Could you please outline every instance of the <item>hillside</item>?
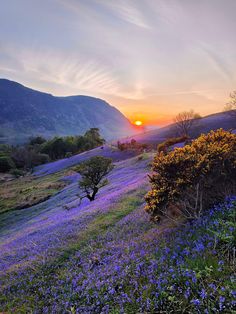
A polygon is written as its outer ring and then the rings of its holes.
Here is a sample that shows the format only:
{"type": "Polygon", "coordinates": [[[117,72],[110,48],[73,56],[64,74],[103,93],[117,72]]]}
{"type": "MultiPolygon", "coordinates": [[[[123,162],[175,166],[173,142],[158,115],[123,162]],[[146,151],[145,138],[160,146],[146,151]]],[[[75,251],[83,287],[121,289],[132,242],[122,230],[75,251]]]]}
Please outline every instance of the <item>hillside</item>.
{"type": "Polygon", "coordinates": [[[117,138],[134,133],[135,131],[130,123],[123,114],[103,100],[97,98],[86,96],[78,96],[58,97],[28,88],[18,83],[4,79],[0,79],[0,142],[23,142],[31,136],[40,135],[47,137],[58,135],[64,136],[69,135],[82,134],[91,127],[98,127],[106,140],[117,138]]]}
{"type": "MultiPolygon", "coordinates": [[[[150,170],[150,163],[154,154],[143,154],[141,158],[106,147],[105,156],[114,157],[115,167],[108,177],[110,184],[102,188],[95,202],[84,200],[81,205],[78,199],[78,175],[70,168],[74,163],[73,157],[69,158],[37,168],[33,176],[27,180],[40,180],[41,188],[48,188],[45,184],[55,180],[55,174],[48,172],[49,168],[53,169],[58,179],[68,184],[49,199],[37,205],[17,211],[10,211],[1,215],[0,225],[1,295],[0,299],[1,309],[5,312],[28,313],[125,313],[161,313],[165,312],[186,313],[203,313],[215,307],[215,313],[230,313],[235,306],[232,276],[232,270],[224,261],[223,252],[227,246],[222,248],[222,235],[227,234],[227,239],[231,239],[233,232],[233,215],[235,211],[235,199],[228,200],[226,204],[216,207],[198,221],[176,228],[171,221],[164,221],[159,225],[152,223],[144,209],[144,195],[149,189],[147,174],[150,170]]],[[[18,180],[9,182],[9,192],[15,189],[21,189],[17,185],[18,180]]],[[[77,162],[81,162],[86,157],[82,154],[77,156],[77,162]]],[[[89,157],[100,152],[96,149],[91,151],[89,157]]],[[[37,188],[32,186],[34,196],[37,188]]]]}
{"type": "MultiPolygon", "coordinates": [[[[212,130],[216,130],[220,128],[227,130],[236,129],[236,123],[235,118],[231,116],[226,112],[221,112],[206,116],[198,120],[196,124],[191,131],[190,134],[192,137],[196,137],[203,133],[207,133],[212,130]]],[[[130,137],[122,138],[121,142],[129,141],[132,139],[134,139],[140,143],[155,144],[159,143],[163,141],[167,138],[176,136],[175,123],[167,126],[154,130],[143,133],[137,134],[130,137]]]]}
{"type": "MultiPolygon", "coordinates": [[[[151,165],[156,152],[138,153],[133,150],[122,151],[110,144],[106,145],[66,158],[35,167],[31,174],[8,181],[0,181],[0,309],[5,313],[41,313],[100,314],[125,313],[129,314],[144,313],[156,314],[160,313],[232,313],[236,307],[233,275],[235,271],[235,221],[236,199],[233,195],[217,206],[207,208],[198,219],[186,220],[181,216],[177,221],[163,217],[157,224],[143,208],[149,202],[144,197],[151,188],[148,176],[151,172],[151,165]],[[112,158],[115,167],[107,176],[109,183],[101,188],[93,202],[78,198],[81,194],[78,183],[80,176],[73,167],[97,155],[112,158]]],[[[176,188],[175,173],[181,178],[177,168],[169,167],[170,173],[164,171],[176,188]]],[[[219,150],[221,146],[215,134],[214,140],[218,145],[205,145],[219,150]]],[[[194,167],[185,165],[183,174],[189,173],[188,169],[194,167]]],[[[164,167],[165,154],[159,154],[163,161],[160,167],[164,167]]],[[[212,167],[219,169],[216,158],[212,167]]],[[[223,145],[223,150],[227,152],[227,145],[223,145]]],[[[234,142],[228,132],[232,146],[234,142]]],[[[230,170],[234,179],[234,168],[230,170]]],[[[233,153],[229,160],[235,160],[233,153]]],[[[210,168],[209,173],[213,175],[210,168]]]]}

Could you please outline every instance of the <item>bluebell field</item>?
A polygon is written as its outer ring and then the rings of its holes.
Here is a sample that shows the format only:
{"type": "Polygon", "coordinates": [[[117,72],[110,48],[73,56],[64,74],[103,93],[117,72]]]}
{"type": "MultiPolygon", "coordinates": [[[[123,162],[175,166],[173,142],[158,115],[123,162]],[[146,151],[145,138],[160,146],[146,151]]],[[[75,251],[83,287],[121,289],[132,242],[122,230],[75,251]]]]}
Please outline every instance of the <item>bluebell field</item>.
{"type": "Polygon", "coordinates": [[[85,237],[80,239],[80,246],[71,248],[59,258],[37,268],[29,267],[19,271],[14,271],[8,276],[4,277],[1,304],[2,311],[8,311],[18,313],[187,313],[233,313],[236,309],[235,270],[236,208],[236,197],[232,197],[223,204],[217,206],[207,212],[201,219],[187,223],[177,228],[169,222],[157,226],[151,223],[141,204],[134,210],[111,224],[104,224],[103,218],[110,219],[109,213],[96,222],[96,226],[101,231],[90,234],[89,240],[85,237]]]}

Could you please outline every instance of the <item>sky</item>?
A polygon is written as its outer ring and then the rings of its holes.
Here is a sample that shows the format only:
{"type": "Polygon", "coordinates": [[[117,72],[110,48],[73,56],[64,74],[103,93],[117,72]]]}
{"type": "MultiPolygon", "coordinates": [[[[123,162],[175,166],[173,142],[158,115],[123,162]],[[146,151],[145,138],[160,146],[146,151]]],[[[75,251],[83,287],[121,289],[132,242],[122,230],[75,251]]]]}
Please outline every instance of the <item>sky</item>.
{"type": "Polygon", "coordinates": [[[89,95],[104,99],[117,108],[132,121],[141,120],[147,125],[163,125],[169,123],[178,112],[192,109],[204,116],[222,110],[229,97],[229,93],[236,89],[236,0],[0,0],[0,77],[17,81],[29,87],[56,95],[89,95]]]}

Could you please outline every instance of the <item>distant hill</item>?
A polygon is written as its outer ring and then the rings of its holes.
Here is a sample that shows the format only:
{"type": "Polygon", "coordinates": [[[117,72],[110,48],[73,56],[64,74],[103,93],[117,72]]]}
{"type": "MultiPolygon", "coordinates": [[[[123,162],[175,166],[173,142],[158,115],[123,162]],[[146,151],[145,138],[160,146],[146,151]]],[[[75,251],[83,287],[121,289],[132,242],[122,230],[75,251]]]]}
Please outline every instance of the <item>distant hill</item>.
{"type": "Polygon", "coordinates": [[[63,136],[70,135],[81,134],[90,128],[98,126],[104,138],[108,140],[123,137],[135,133],[134,129],[128,120],[120,111],[113,107],[103,100],[97,98],[86,96],[78,96],[58,97],[28,88],[16,82],[4,79],[0,79],[0,142],[23,142],[33,135],[41,135],[48,137],[59,135],[63,136]]]}
{"type": "MultiPolygon", "coordinates": [[[[224,130],[236,129],[236,119],[229,114],[229,112],[219,112],[221,113],[212,114],[204,117],[198,120],[195,126],[190,133],[191,137],[196,137],[203,133],[207,133],[212,130],[215,130],[221,128],[226,129],[224,130]]],[[[129,137],[121,139],[121,142],[129,141],[132,139],[134,139],[140,143],[156,144],[161,142],[170,137],[178,136],[176,133],[175,124],[172,124],[165,127],[139,134],[129,137]]]]}

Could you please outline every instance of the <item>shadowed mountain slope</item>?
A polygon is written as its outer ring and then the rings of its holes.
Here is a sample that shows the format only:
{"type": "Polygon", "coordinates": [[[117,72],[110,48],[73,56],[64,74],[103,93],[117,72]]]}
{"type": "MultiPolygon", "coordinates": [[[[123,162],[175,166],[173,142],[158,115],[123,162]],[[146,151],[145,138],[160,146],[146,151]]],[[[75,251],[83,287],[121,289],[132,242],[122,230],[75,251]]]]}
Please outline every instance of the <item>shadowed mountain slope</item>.
{"type": "Polygon", "coordinates": [[[102,134],[105,139],[113,139],[132,134],[135,131],[129,121],[120,111],[113,107],[103,100],[97,98],[86,96],[78,96],[58,97],[28,88],[18,83],[4,79],[0,79],[0,142],[23,142],[33,135],[41,135],[48,137],[58,135],[63,136],[70,135],[81,134],[90,128],[95,127],[99,128],[102,134]]]}

